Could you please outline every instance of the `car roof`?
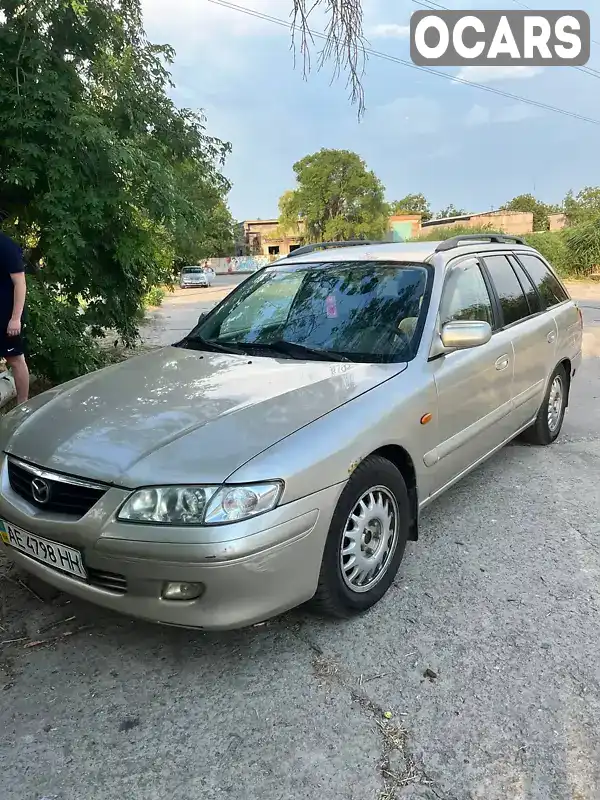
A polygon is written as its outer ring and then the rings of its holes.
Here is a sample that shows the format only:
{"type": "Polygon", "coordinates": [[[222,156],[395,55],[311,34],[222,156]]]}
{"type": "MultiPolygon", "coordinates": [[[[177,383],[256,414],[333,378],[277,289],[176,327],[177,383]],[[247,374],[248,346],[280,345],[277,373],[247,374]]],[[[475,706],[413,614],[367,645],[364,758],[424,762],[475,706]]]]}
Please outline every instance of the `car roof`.
{"type": "Polygon", "coordinates": [[[520,241],[486,241],[485,233],[481,239],[473,238],[464,240],[461,236],[455,239],[435,241],[387,243],[379,242],[317,250],[296,256],[292,253],[275,262],[270,266],[285,267],[300,266],[304,264],[341,261],[403,261],[421,263],[425,262],[441,266],[457,256],[477,252],[522,251],[537,253],[535,249],[520,241]]]}
{"type": "Polygon", "coordinates": [[[316,250],[296,256],[292,253],[287,257],[275,262],[277,266],[328,261],[354,261],[377,260],[412,261],[423,262],[432,255],[438,242],[416,242],[412,243],[370,243],[363,245],[340,247],[324,250],[316,250]]]}

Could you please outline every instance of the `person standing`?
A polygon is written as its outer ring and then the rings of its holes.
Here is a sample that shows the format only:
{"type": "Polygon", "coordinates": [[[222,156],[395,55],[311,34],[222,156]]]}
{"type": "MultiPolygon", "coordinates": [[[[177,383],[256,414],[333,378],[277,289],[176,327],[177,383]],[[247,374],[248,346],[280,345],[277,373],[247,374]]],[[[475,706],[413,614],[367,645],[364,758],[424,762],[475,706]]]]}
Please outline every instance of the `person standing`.
{"type": "Polygon", "coordinates": [[[25,402],[29,394],[29,373],[24,353],[23,320],[26,296],[26,286],[25,267],[22,250],[10,237],[0,231],[0,357],[4,358],[11,370],[14,379],[18,404],[25,402]]]}

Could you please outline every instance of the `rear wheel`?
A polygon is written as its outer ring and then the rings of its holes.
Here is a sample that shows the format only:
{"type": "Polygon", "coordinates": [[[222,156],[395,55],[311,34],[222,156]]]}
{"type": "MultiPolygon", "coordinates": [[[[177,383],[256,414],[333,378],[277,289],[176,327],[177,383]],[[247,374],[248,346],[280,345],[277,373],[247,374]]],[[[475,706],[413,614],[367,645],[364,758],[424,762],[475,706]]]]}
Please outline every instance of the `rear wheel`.
{"type": "Polygon", "coordinates": [[[568,398],[568,386],[567,375],[564,367],[560,364],[552,374],[545,396],[535,421],[533,425],[524,432],[523,438],[531,444],[546,446],[554,442],[560,433],[563,424],[568,398]]]}
{"type": "Polygon", "coordinates": [[[370,456],[354,472],[341,495],[333,516],[324,552],[317,591],[311,604],[317,611],[338,617],[348,617],[366,610],[379,601],[390,587],[396,575],[403,557],[410,528],[411,516],[409,497],[402,474],[391,462],[379,456],[370,456]]]}

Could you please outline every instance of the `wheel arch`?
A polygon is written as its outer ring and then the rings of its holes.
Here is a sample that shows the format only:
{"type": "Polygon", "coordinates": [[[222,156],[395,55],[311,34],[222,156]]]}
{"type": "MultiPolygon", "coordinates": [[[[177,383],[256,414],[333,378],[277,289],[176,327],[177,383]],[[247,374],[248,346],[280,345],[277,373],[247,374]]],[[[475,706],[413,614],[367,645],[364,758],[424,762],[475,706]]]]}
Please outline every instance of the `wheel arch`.
{"type": "Polygon", "coordinates": [[[572,361],[568,358],[564,358],[556,365],[563,367],[565,371],[567,384],[566,391],[566,405],[568,406],[569,402],[572,374],[572,361]]]}
{"type": "Polygon", "coordinates": [[[411,528],[409,534],[409,540],[414,541],[418,540],[419,505],[417,481],[417,477],[413,460],[407,450],[400,445],[392,444],[380,447],[368,455],[376,455],[381,456],[392,463],[401,473],[405,482],[411,506],[412,516],[411,528]]]}

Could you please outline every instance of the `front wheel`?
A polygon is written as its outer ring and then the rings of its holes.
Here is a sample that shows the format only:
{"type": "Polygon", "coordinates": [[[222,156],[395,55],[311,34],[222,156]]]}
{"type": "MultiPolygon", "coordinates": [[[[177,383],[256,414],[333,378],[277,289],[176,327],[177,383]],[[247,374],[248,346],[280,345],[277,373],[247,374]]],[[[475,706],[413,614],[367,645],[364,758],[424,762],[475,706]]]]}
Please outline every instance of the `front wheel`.
{"type": "Polygon", "coordinates": [[[560,364],[553,372],[543,401],[535,421],[532,426],[524,432],[523,437],[526,441],[532,444],[546,446],[554,442],[560,433],[563,423],[567,405],[568,395],[568,388],[567,375],[564,367],[560,364]]]}
{"type": "Polygon", "coordinates": [[[409,497],[402,474],[391,462],[379,456],[370,456],[356,468],[341,495],[332,519],[323,557],[317,591],[311,603],[316,610],[332,616],[345,618],[367,610],[382,598],[393,582],[403,557],[410,528],[411,516],[409,497]]]}

